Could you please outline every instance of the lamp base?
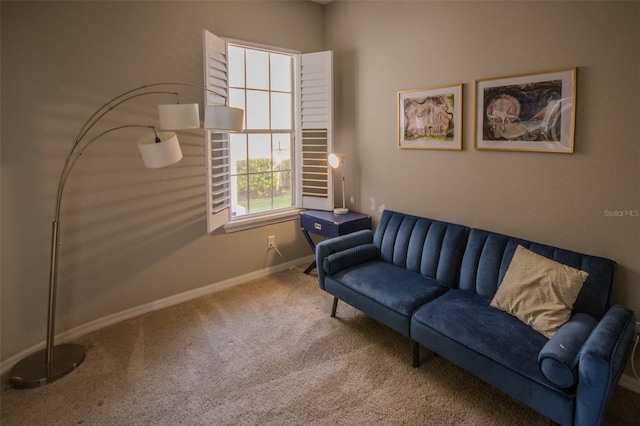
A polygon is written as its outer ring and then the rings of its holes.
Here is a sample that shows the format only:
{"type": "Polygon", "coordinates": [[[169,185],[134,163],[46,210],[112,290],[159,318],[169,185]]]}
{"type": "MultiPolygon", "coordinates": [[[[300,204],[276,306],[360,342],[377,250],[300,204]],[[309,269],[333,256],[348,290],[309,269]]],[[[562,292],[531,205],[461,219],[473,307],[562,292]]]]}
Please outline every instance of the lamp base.
{"type": "Polygon", "coordinates": [[[333,212],[335,213],[333,214],[345,214],[349,213],[349,209],[345,208],[334,208],[333,212]]]}
{"type": "Polygon", "coordinates": [[[85,350],[82,346],[74,344],[63,344],[54,346],[53,351],[53,364],[50,376],[48,373],[46,358],[46,349],[38,351],[28,356],[16,364],[9,373],[9,381],[12,386],[18,388],[35,388],[52,382],[68,374],[81,364],[85,357],[85,350]]]}

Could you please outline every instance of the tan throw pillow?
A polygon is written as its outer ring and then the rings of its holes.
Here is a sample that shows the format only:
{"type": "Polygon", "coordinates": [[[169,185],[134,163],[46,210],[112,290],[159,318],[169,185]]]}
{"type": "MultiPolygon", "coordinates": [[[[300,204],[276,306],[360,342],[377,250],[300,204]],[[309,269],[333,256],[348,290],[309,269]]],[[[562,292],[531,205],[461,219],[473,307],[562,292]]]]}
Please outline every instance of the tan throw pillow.
{"type": "Polygon", "coordinates": [[[588,273],[554,261],[518,245],[500,286],[491,302],[492,306],[511,314],[550,339],[563,324],[569,320],[575,302],[584,282],[588,278],[588,273]]]}

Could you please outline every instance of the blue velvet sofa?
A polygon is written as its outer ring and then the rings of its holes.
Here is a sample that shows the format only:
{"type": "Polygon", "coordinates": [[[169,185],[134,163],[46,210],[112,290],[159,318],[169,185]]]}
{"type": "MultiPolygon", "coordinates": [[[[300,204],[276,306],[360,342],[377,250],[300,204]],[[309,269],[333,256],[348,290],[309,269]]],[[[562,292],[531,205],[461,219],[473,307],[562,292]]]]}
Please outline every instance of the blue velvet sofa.
{"type": "Polygon", "coordinates": [[[596,425],[601,423],[611,396],[627,361],[634,333],[635,318],[633,312],[619,305],[612,305],[613,280],[616,264],[610,260],[578,253],[491,232],[385,210],[375,231],[365,230],[323,241],[316,246],[319,286],[334,297],[331,316],[335,316],[339,299],[409,338],[413,347],[413,364],[418,368],[420,360],[420,346],[424,346],[519,400],[557,423],[564,425],[596,425]],[[510,314],[490,305],[518,245],[540,255],[589,274],[573,306],[570,318],[550,339],[510,314]]]}

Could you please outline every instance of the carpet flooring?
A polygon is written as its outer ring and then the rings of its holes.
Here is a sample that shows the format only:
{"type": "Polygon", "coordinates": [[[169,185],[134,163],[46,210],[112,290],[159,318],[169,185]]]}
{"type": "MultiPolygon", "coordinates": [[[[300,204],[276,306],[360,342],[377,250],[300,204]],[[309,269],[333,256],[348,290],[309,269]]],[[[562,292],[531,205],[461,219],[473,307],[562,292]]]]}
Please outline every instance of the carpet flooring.
{"type": "MultiPolygon", "coordinates": [[[[332,297],[318,288],[316,276],[290,270],[113,325],[78,339],[87,349],[87,358],[77,370],[55,382],[36,389],[18,390],[10,388],[5,379],[0,389],[0,423],[7,426],[20,425],[535,425],[551,424],[547,419],[442,358],[423,350],[421,368],[412,369],[410,341],[343,303],[339,303],[337,318],[330,318],[332,297]]],[[[640,425],[640,395],[618,386],[605,419],[605,425],[640,425]]]]}

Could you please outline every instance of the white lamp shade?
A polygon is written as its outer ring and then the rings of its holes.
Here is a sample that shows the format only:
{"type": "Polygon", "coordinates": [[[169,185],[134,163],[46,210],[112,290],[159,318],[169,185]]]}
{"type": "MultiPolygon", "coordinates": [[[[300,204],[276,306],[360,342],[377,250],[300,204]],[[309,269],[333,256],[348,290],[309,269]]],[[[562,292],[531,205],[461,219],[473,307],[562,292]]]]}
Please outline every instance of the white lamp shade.
{"type": "Polygon", "coordinates": [[[328,162],[329,166],[335,169],[339,167],[342,161],[342,156],[339,154],[331,153],[328,157],[328,162]]]}
{"type": "Polygon", "coordinates": [[[199,108],[197,103],[193,103],[191,104],[174,104],[158,105],[160,128],[166,130],[193,129],[200,127],[199,108]]]}
{"type": "Polygon", "coordinates": [[[205,108],[205,114],[204,127],[205,129],[229,132],[238,132],[242,131],[243,117],[244,112],[242,109],[220,105],[207,105],[205,108]]]}
{"type": "Polygon", "coordinates": [[[157,132],[158,136],[162,142],[156,142],[154,134],[140,138],[137,142],[145,167],[150,168],[158,168],[165,167],[178,162],[182,159],[182,154],[177,137],[176,132],[157,132]]]}

